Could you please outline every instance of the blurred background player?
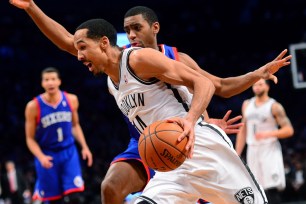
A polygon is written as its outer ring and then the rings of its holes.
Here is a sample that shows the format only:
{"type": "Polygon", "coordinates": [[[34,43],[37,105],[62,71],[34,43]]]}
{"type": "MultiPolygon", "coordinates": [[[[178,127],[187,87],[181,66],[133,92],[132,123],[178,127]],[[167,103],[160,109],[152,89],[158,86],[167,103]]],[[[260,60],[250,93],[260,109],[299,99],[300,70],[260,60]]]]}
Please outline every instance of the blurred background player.
{"type": "Polygon", "coordinates": [[[252,86],[252,88],[255,96],[250,99],[244,101],[242,107],[243,121],[245,124],[237,135],[236,142],[236,150],[239,156],[241,155],[246,143],[248,144],[247,151],[247,163],[260,184],[262,185],[266,193],[269,203],[273,204],[277,204],[281,203],[281,198],[279,191],[285,189],[285,176],[282,152],[281,145],[278,139],[288,138],[293,135],[294,131],[290,121],[286,114],[282,105],[268,95],[269,89],[268,81],[261,79],[252,86]]]}
{"type": "Polygon", "coordinates": [[[59,71],[51,66],[42,71],[41,76],[41,84],[45,92],[37,96],[27,104],[25,111],[26,123],[25,121],[26,142],[29,149],[35,157],[35,165],[37,178],[33,196],[33,200],[40,200],[52,204],[67,203],[76,204],[82,202],[78,193],[84,191],[84,182],[82,177],[80,161],[75,140],[80,144],[82,156],[83,159],[87,159],[87,165],[92,166],[92,155],[88,147],[81,127],[79,123],[78,109],[79,105],[78,99],[76,95],[69,93],[60,90],[61,81],[59,71]],[[64,200],[62,196],[66,196],[64,200]]]}

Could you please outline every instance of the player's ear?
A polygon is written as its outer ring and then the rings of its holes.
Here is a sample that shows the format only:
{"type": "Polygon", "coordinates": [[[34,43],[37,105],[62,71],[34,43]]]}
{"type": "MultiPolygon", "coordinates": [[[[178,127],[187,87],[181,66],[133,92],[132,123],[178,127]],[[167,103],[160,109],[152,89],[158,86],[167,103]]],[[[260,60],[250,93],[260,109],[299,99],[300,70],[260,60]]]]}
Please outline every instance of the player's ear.
{"type": "Polygon", "coordinates": [[[109,39],[105,36],[103,36],[100,40],[100,45],[103,50],[105,50],[108,44],[109,45],[110,44],[109,39]]]}
{"type": "Polygon", "coordinates": [[[159,22],[154,22],[152,25],[152,27],[154,34],[158,34],[159,30],[160,30],[160,26],[159,22]]]}

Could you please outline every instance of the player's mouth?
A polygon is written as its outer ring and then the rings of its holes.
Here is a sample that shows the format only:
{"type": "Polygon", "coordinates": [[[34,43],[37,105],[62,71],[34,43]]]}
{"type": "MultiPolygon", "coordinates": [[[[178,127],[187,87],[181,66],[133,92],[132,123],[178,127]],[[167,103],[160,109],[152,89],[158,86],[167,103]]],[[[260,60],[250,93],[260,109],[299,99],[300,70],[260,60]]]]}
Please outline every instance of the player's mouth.
{"type": "Polygon", "coordinates": [[[132,45],[130,46],[135,47],[140,47],[140,44],[136,42],[130,44],[132,45]]]}
{"type": "Polygon", "coordinates": [[[88,66],[89,71],[92,72],[93,71],[92,64],[93,63],[87,62],[83,62],[83,63],[87,68],[88,66]]]}

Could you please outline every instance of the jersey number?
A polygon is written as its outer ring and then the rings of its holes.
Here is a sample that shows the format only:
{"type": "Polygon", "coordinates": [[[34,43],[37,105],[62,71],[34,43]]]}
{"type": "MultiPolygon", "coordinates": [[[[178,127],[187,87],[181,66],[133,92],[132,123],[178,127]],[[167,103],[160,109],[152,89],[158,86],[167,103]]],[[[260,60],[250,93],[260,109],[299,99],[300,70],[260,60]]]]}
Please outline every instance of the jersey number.
{"type": "Polygon", "coordinates": [[[57,140],[58,142],[62,142],[63,140],[63,132],[62,128],[58,128],[57,131],[58,139],[57,140]]]}

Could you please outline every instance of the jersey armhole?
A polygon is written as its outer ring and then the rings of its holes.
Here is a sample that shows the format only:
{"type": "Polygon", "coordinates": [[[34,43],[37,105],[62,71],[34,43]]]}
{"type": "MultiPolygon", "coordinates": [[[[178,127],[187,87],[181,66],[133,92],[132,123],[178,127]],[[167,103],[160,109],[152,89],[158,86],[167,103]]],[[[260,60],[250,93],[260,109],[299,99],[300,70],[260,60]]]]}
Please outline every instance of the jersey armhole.
{"type": "Polygon", "coordinates": [[[35,99],[34,97],[34,100],[37,106],[37,113],[36,124],[40,124],[39,123],[41,116],[41,110],[37,96],[35,99]]]}
{"type": "Polygon", "coordinates": [[[178,56],[178,51],[176,47],[172,47],[175,58],[175,60],[180,61],[179,54],[178,56]]]}
{"type": "Polygon", "coordinates": [[[70,107],[71,112],[75,111],[74,110],[74,107],[73,109],[70,99],[68,97],[68,93],[64,91],[63,93],[65,97],[69,107],[70,107]]]}

